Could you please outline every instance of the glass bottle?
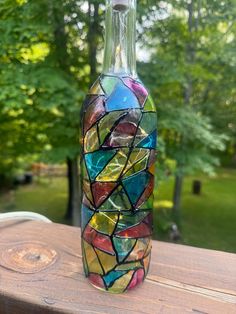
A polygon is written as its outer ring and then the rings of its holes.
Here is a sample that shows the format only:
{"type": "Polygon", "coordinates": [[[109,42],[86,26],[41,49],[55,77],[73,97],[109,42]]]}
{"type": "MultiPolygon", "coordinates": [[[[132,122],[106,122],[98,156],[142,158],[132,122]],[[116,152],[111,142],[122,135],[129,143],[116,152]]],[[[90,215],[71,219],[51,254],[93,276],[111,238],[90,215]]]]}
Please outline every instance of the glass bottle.
{"type": "Polygon", "coordinates": [[[115,293],[120,293],[133,288],[142,282],[147,274],[150,262],[151,248],[152,218],[155,155],[156,141],[156,111],[155,106],[145,87],[138,78],[136,72],[135,40],[136,0],[106,0],[106,33],[103,69],[102,73],[89,91],[83,106],[83,160],[82,164],[83,174],[82,234],[82,248],[84,271],[91,284],[100,289],[115,293]]]}

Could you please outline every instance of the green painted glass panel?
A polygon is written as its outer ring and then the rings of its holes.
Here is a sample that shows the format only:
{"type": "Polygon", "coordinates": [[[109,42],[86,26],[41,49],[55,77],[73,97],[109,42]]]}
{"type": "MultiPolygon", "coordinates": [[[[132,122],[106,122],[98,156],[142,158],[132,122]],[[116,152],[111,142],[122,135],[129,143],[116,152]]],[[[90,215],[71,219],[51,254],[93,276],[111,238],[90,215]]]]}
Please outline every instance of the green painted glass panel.
{"type": "Polygon", "coordinates": [[[157,121],[157,117],[155,112],[144,112],[138,129],[134,143],[134,145],[136,145],[151,134],[154,130],[155,132],[157,121]]]}
{"type": "Polygon", "coordinates": [[[111,211],[118,210],[118,211],[125,210],[129,210],[131,209],[131,205],[129,201],[128,197],[124,190],[120,185],[112,194],[99,208],[99,210],[107,211],[111,211]]]}
{"type": "Polygon", "coordinates": [[[101,84],[107,96],[111,96],[110,95],[113,91],[115,87],[120,81],[120,79],[116,77],[108,76],[105,76],[101,77],[101,84]]]}
{"type": "Polygon", "coordinates": [[[99,122],[98,126],[99,130],[99,132],[100,142],[103,143],[106,137],[109,137],[110,133],[111,133],[113,128],[115,128],[117,121],[121,119],[127,115],[127,111],[119,111],[117,112],[111,112],[103,117],[99,122]]]}
{"type": "Polygon", "coordinates": [[[147,200],[139,206],[139,209],[152,209],[153,205],[153,201],[154,197],[152,193],[147,200]]]}
{"type": "Polygon", "coordinates": [[[156,109],[155,105],[151,96],[148,96],[148,97],[145,103],[144,108],[145,111],[151,111],[155,112],[156,110],[156,109]]]}
{"type": "Polygon", "coordinates": [[[83,243],[82,243],[81,247],[82,249],[82,253],[83,267],[85,274],[86,278],[88,275],[88,267],[86,257],[86,255],[83,243]]]}
{"type": "Polygon", "coordinates": [[[118,223],[116,229],[116,233],[117,233],[125,229],[129,228],[138,224],[150,213],[147,211],[138,211],[133,213],[132,212],[122,213],[120,215],[118,223]]]}

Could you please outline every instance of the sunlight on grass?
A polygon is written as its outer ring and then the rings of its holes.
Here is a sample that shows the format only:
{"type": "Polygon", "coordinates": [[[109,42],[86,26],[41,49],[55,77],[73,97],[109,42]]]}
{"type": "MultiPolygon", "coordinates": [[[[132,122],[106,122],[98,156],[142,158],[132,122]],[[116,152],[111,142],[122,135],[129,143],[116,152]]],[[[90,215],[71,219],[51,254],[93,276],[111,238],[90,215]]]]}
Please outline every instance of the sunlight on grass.
{"type": "Polygon", "coordinates": [[[173,202],[168,200],[157,200],[155,201],[154,202],[154,207],[157,208],[166,208],[171,209],[173,206],[173,202]]]}

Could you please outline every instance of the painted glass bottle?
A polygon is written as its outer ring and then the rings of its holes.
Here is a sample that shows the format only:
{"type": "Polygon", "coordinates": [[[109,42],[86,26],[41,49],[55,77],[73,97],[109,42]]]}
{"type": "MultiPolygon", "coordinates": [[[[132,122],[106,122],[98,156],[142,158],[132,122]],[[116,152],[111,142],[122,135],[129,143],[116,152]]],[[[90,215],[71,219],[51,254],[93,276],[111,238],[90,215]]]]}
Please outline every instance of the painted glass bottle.
{"type": "Polygon", "coordinates": [[[115,293],[120,293],[133,288],[142,282],[147,274],[150,261],[151,250],[152,216],[156,135],[156,110],[153,102],[142,82],[137,78],[136,69],[135,42],[135,28],[136,0],[107,0],[106,7],[106,40],[102,73],[90,90],[83,105],[83,160],[82,164],[83,174],[82,234],[82,247],[84,271],[90,282],[99,289],[115,293]]]}

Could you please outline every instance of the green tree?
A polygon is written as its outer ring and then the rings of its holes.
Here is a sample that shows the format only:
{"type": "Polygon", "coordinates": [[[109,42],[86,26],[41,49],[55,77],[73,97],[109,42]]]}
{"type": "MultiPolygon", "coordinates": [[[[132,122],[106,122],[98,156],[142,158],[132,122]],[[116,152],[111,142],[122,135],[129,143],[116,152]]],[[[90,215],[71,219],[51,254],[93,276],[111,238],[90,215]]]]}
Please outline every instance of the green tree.
{"type": "Polygon", "coordinates": [[[79,212],[80,202],[78,172],[78,157],[80,153],[80,127],[81,117],[80,113],[81,105],[92,76],[96,75],[96,54],[100,35],[99,20],[100,14],[98,1],[89,2],[79,1],[43,1],[5,0],[1,3],[0,12],[0,30],[3,35],[0,40],[1,48],[1,59],[0,66],[1,78],[0,83],[2,92],[0,101],[1,111],[1,119],[7,121],[1,128],[1,149],[10,156],[28,155],[39,151],[44,159],[53,162],[59,162],[66,161],[68,166],[68,188],[69,194],[67,216],[71,217],[76,214],[73,221],[79,225],[79,212]],[[5,147],[10,145],[13,149],[6,151],[5,147]],[[13,129],[15,124],[18,130],[13,129]],[[9,128],[12,132],[8,132],[9,128]]]}
{"type": "Polygon", "coordinates": [[[173,197],[173,209],[175,216],[179,216],[181,189],[184,175],[197,170],[212,172],[213,166],[219,164],[215,154],[216,150],[223,150],[225,146],[225,141],[230,132],[222,127],[227,116],[235,105],[232,96],[232,74],[235,70],[235,63],[231,60],[234,44],[229,39],[230,35],[234,37],[233,32],[235,17],[235,1],[226,2],[206,1],[202,0],[196,1],[182,1],[161,2],[156,7],[155,14],[150,16],[151,25],[146,29],[146,33],[143,39],[145,44],[152,52],[150,63],[143,64],[141,74],[151,88],[154,97],[159,107],[159,135],[164,143],[163,162],[170,158],[176,162],[175,175],[175,185],[173,197]],[[225,106],[226,99],[222,99],[221,95],[222,85],[228,96],[223,91],[225,97],[230,101],[230,110],[227,110],[227,114],[219,116],[218,114],[225,106]],[[224,81],[226,77],[230,86],[225,87],[224,81]]]}

